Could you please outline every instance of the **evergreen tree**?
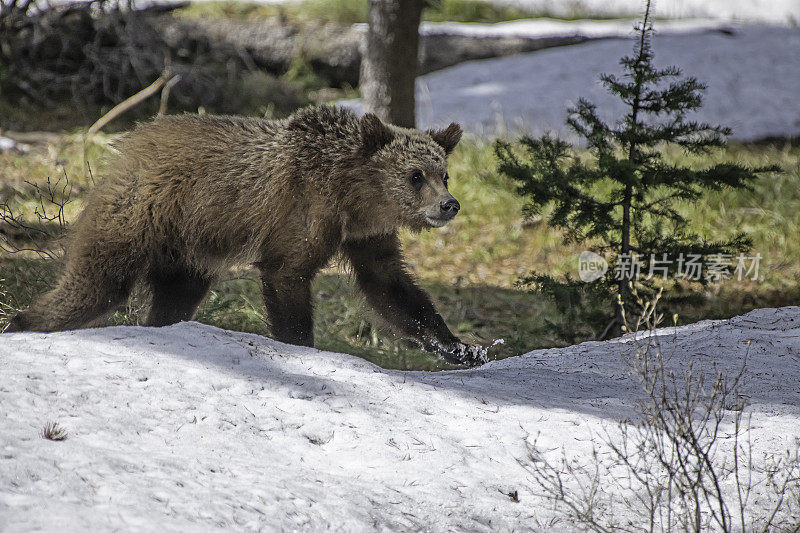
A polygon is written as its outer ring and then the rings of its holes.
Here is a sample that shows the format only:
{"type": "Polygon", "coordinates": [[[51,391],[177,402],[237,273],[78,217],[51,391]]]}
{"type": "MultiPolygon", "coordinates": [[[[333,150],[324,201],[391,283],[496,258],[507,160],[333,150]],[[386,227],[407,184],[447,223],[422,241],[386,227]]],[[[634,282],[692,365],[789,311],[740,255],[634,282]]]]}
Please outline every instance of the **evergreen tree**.
{"type": "Polygon", "coordinates": [[[553,207],[547,223],[565,232],[565,243],[589,243],[610,258],[610,269],[601,277],[588,285],[570,277],[563,281],[535,273],[521,280],[552,296],[561,310],[568,313],[570,322],[577,318],[575,306],[584,305],[586,298],[603,298],[608,304],[607,327],[594,330],[596,336],[623,331],[624,312],[635,313],[648,292],[663,284],[657,278],[668,278],[678,287],[678,277],[705,284],[730,274],[731,261],[750,248],[750,239],[741,232],[723,241],[708,241],[689,231],[687,219],[677,210],[681,202],[698,202],[706,192],[725,188],[749,189],[759,173],[778,169],[773,167],[747,168],[735,163],[724,163],[700,170],[669,163],[662,156],[663,147],[676,144],[692,155],[722,147],[731,129],[693,121],[686,115],[700,108],[705,86],[692,77],[682,77],[678,67],[655,68],[651,43],[653,33],[648,0],[642,24],[636,27],[637,35],[634,56],[621,58],[623,76],[601,75],[602,84],[625,104],[626,112],[614,125],[601,119],[594,104],[582,99],[570,110],[566,124],[587,143],[592,160],[584,162],[577,151],[563,141],[548,136],[521,139],[520,144],[527,157],[520,157],[513,146],[499,140],[495,146],[500,172],[518,181],[518,192],[527,198],[526,214],[539,214],[544,207],[553,207]],[[685,271],[690,264],[696,277],[688,278],[685,271]],[[658,275],[646,280],[655,271],[658,275]]]}

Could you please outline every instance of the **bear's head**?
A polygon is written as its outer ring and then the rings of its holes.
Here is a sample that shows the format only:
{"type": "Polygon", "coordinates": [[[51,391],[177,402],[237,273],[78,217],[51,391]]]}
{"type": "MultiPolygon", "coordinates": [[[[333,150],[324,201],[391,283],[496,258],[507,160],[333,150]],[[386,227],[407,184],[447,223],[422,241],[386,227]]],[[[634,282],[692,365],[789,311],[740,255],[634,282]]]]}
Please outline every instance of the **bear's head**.
{"type": "Polygon", "coordinates": [[[360,122],[362,149],[369,161],[370,172],[380,184],[386,200],[382,208],[387,219],[396,221],[397,225],[419,231],[424,229],[442,227],[455,217],[461,206],[448,190],[447,156],[451,153],[461,139],[462,131],[459,125],[452,123],[444,129],[423,131],[386,125],[375,114],[366,114],[360,122]]]}

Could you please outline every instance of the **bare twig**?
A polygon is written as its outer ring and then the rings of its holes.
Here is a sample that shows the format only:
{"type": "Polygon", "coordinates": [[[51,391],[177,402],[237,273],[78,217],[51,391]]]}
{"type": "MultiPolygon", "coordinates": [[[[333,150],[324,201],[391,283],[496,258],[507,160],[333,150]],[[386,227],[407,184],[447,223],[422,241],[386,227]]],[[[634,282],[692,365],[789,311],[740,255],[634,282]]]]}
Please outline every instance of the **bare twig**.
{"type": "MultiPolygon", "coordinates": [[[[114,107],[99,119],[88,129],[87,133],[92,134],[97,132],[110,122],[128,110],[139,104],[158,92],[161,88],[174,79],[169,77],[169,73],[164,73],[149,86],[133,95],[114,107]]],[[[164,102],[162,97],[162,103],[164,102]]]]}
{"type": "Polygon", "coordinates": [[[181,77],[180,75],[175,75],[165,84],[161,92],[161,97],[159,109],[158,116],[162,116],[166,114],[168,105],[168,101],[171,88],[180,81],[181,77]]]}
{"type": "Polygon", "coordinates": [[[41,185],[25,181],[31,188],[37,203],[34,213],[37,218],[37,223],[28,222],[23,215],[13,210],[7,200],[0,204],[0,250],[10,253],[32,252],[45,259],[58,259],[63,253],[63,249],[54,251],[46,244],[60,238],[65,232],[67,225],[64,209],[71,202],[72,185],[65,171],[63,176],[54,182],[48,177],[45,183],[41,185]],[[51,228],[54,223],[56,228],[51,228]]]}
{"type": "MultiPolygon", "coordinates": [[[[779,457],[767,455],[760,462],[754,457],[750,436],[749,417],[745,417],[746,404],[741,395],[750,348],[749,341],[739,371],[731,377],[712,364],[711,378],[690,362],[680,373],[669,368],[657,336],[649,335],[644,338],[634,336],[635,353],[626,359],[631,376],[645,392],[645,399],[638,408],[639,422],[621,421],[615,434],[607,433],[601,447],[611,451],[610,455],[593,446],[592,463],[586,466],[564,456],[559,463],[551,463],[533,446],[523,467],[531,473],[536,486],[573,520],[594,531],[624,530],[628,529],[656,531],[747,531],[800,530],[800,449],[779,457]],[[611,523],[614,514],[603,511],[621,506],[628,508],[635,520],[628,524],[611,523]],[[733,425],[732,433],[723,437],[723,429],[733,425]],[[597,498],[600,493],[606,494],[604,503],[597,498]]],[[[643,314],[630,326],[624,316],[627,331],[636,332],[642,325],[649,330],[660,317],[655,310],[657,297],[650,303],[637,302],[643,314]]]]}

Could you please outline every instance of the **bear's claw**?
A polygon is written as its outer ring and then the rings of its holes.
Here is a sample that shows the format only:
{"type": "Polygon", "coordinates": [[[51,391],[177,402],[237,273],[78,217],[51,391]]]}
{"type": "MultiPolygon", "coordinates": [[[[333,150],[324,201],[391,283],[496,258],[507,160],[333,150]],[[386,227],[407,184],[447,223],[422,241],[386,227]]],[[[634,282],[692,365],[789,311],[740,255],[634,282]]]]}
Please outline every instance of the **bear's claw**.
{"type": "Polygon", "coordinates": [[[458,343],[453,346],[446,347],[442,346],[438,351],[441,356],[449,363],[471,367],[479,366],[488,362],[488,348],[478,345],[469,345],[462,343],[458,343]]]}

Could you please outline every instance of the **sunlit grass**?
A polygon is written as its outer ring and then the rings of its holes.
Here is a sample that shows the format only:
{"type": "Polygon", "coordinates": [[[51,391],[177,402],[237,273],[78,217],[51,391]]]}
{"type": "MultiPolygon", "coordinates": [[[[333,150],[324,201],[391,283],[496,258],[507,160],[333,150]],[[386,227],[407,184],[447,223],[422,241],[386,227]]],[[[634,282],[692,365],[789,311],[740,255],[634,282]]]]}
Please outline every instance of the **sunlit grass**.
{"type": "MultiPolygon", "coordinates": [[[[266,4],[251,2],[221,1],[195,2],[177,12],[179,16],[210,19],[227,18],[242,20],[260,20],[266,18],[281,16],[292,21],[319,21],[349,24],[367,22],[368,0],[301,0],[279,4],[266,4]]],[[[503,6],[479,0],[441,0],[432,2],[423,11],[422,17],[424,21],[443,21],[491,23],[546,15],[546,13],[528,11],[519,7],[503,6]]]]}

